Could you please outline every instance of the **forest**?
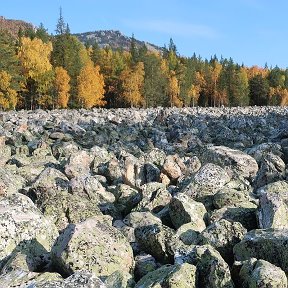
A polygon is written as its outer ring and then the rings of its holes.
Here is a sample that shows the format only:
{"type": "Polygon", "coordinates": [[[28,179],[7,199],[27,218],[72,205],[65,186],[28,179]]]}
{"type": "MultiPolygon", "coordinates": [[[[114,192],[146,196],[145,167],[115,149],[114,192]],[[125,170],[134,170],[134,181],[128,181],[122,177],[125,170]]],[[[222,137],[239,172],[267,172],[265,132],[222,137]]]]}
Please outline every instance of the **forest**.
{"type": "Polygon", "coordinates": [[[218,106],[277,105],[288,105],[288,69],[282,69],[278,67],[260,67],[256,66],[248,67],[243,64],[234,63],[233,59],[214,56],[209,59],[203,59],[194,53],[192,57],[180,56],[172,39],[160,52],[150,52],[145,45],[138,47],[132,35],[130,51],[118,49],[113,51],[110,47],[101,48],[95,43],[82,44],[77,38],[70,33],[69,25],[64,20],[61,13],[56,26],[55,35],[49,35],[43,24],[36,29],[19,30],[17,40],[4,30],[0,31],[0,110],[23,109],[39,109],[84,108],[103,107],[107,108],[130,107],[144,108],[161,106],[166,107],[218,106]]]}

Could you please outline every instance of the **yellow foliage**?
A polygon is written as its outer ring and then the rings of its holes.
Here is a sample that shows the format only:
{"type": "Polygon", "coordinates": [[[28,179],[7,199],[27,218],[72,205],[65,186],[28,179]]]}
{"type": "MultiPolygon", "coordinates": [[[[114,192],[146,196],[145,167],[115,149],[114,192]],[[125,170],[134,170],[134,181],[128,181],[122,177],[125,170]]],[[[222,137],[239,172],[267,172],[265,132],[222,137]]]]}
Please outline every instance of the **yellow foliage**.
{"type": "Polygon", "coordinates": [[[127,68],[122,72],[121,77],[121,78],[123,82],[122,86],[123,88],[123,97],[132,107],[144,105],[144,99],[141,92],[143,85],[145,72],[144,71],[144,63],[139,61],[133,70],[131,70],[127,68]]]}
{"type": "Polygon", "coordinates": [[[69,82],[70,82],[70,78],[67,72],[64,68],[60,67],[56,67],[55,70],[55,80],[56,100],[56,107],[63,108],[67,108],[67,106],[69,99],[70,94],[69,96],[70,87],[69,82]]]}
{"type": "Polygon", "coordinates": [[[171,71],[171,75],[169,79],[169,89],[170,105],[172,106],[181,107],[183,103],[182,102],[179,98],[180,91],[180,87],[179,84],[178,79],[177,79],[174,71],[171,71]]]}
{"type": "Polygon", "coordinates": [[[17,102],[17,92],[13,89],[11,87],[11,80],[12,78],[10,74],[5,71],[0,71],[0,107],[2,107],[2,109],[15,109],[17,102]]]}
{"type": "Polygon", "coordinates": [[[192,100],[192,106],[194,107],[197,103],[200,95],[200,91],[201,89],[199,85],[196,85],[192,84],[188,92],[188,95],[191,100],[190,101],[192,100]]]}
{"type": "Polygon", "coordinates": [[[81,70],[79,76],[77,77],[78,83],[78,95],[79,101],[84,108],[91,108],[94,106],[103,106],[107,103],[104,100],[104,79],[100,71],[100,66],[94,66],[92,62],[88,62],[81,70]]]}
{"type": "Polygon", "coordinates": [[[52,50],[52,42],[45,43],[40,39],[37,38],[31,39],[27,37],[21,37],[21,43],[18,54],[19,59],[22,67],[23,73],[26,78],[30,78],[38,82],[39,77],[43,74],[51,70],[52,70],[52,66],[50,62],[50,57],[52,50]]]}

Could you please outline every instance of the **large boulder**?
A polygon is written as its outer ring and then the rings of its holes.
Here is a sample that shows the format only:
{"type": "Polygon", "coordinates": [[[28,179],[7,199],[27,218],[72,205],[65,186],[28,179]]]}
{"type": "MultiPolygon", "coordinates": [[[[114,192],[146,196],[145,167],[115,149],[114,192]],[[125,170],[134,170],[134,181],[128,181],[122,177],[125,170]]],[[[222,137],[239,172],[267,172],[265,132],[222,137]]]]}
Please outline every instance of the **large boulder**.
{"type": "Polygon", "coordinates": [[[230,265],[233,263],[234,259],[233,253],[233,249],[234,245],[240,242],[243,238],[247,231],[239,222],[231,222],[224,219],[215,222],[208,226],[198,237],[198,244],[208,244],[214,247],[221,255],[226,262],[230,265]]]}
{"type": "Polygon", "coordinates": [[[182,192],[188,195],[194,199],[203,203],[207,208],[211,208],[213,204],[213,197],[220,189],[224,187],[225,184],[229,182],[231,178],[224,169],[217,165],[210,163],[208,163],[203,166],[200,169],[194,176],[188,184],[182,190],[182,192]]]}
{"type": "Polygon", "coordinates": [[[0,269],[12,252],[16,252],[19,251],[27,255],[34,260],[34,266],[37,267],[49,262],[49,253],[53,244],[57,237],[58,233],[55,225],[40,213],[40,212],[29,198],[24,195],[16,193],[6,197],[0,197],[0,269]]]}
{"type": "Polygon", "coordinates": [[[240,287],[247,288],[252,287],[283,288],[287,288],[288,284],[287,283],[287,277],[282,269],[264,260],[257,260],[256,258],[252,258],[242,262],[235,262],[234,266],[232,269],[233,278],[236,284],[240,287]]]}
{"type": "Polygon", "coordinates": [[[285,177],[285,164],[283,160],[278,156],[271,153],[268,153],[262,160],[260,163],[260,168],[254,180],[253,184],[254,188],[258,188],[277,181],[283,180],[285,177]]]}
{"type": "Polygon", "coordinates": [[[67,162],[64,168],[65,173],[69,179],[79,176],[84,176],[89,175],[90,171],[90,166],[92,161],[90,156],[86,151],[82,150],[71,154],[67,161],[67,162]]]}
{"type": "Polygon", "coordinates": [[[249,258],[253,258],[262,259],[267,261],[281,268],[286,274],[288,271],[288,233],[288,229],[259,229],[257,230],[253,230],[247,233],[242,240],[242,241],[235,245],[233,250],[235,258],[238,261],[248,260],[249,258]]]}
{"type": "Polygon", "coordinates": [[[247,190],[239,190],[241,191],[232,188],[224,187],[216,193],[213,198],[213,206],[217,209],[224,208],[222,207],[234,205],[238,203],[244,202],[250,200],[249,193],[247,190]]]}
{"type": "Polygon", "coordinates": [[[267,192],[261,193],[260,198],[259,204],[258,213],[257,212],[258,218],[259,228],[277,228],[281,229],[288,228],[288,221],[287,217],[288,209],[288,190],[284,191],[278,190],[280,191],[267,192]]]}
{"type": "Polygon", "coordinates": [[[78,224],[70,224],[59,237],[52,250],[52,260],[55,266],[65,275],[70,275],[79,270],[86,269],[94,274],[92,275],[106,277],[118,270],[130,273],[134,266],[133,254],[132,249],[123,234],[111,225],[109,216],[95,216],[84,221],[78,224]]]}
{"type": "Polygon", "coordinates": [[[221,220],[221,219],[225,219],[229,221],[235,221],[239,222],[249,231],[258,227],[257,222],[257,215],[256,217],[257,209],[257,205],[251,202],[245,201],[246,202],[241,202],[234,205],[225,206],[220,209],[216,210],[213,211],[210,216],[210,223],[221,220]]]}
{"type": "Polygon", "coordinates": [[[207,150],[203,156],[207,162],[211,162],[216,164],[224,168],[228,172],[230,176],[243,177],[248,179],[252,179],[256,176],[258,169],[258,165],[255,159],[249,155],[239,150],[229,148],[225,146],[212,146],[207,148],[207,150]]]}
{"type": "Polygon", "coordinates": [[[169,212],[171,220],[176,230],[184,224],[192,222],[193,224],[193,230],[200,232],[206,228],[205,219],[207,212],[204,205],[200,202],[195,201],[188,196],[182,193],[179,193],[171,199],[169,206],[169,212]]]}
{"type": "Polygon", "coordinates": [[[157,224],[137,227],[135,230],[135,236],[136,240],[139,244],[141,249],[147,253],[152,255],[158,261],[165,264],[173,262],[173,253],[172,249],[170,245],[172,238],[175,235],[174,230],[166,226],[157,224]]]}
{"type": "Polygon", "coordinates": [[[142,199],[138,205],[132,210],[135,211],[150,211],[154,213],[157,213],[161,211],[165,206],[169,204],[172,197],[170,193],[165,187],[162,183],[152,182],[141,186],[142,199]]]}
{"type": "Polygon", "coordinates": [[[173,265],[165,265],[158,269],[154,271],[149,273],[145,276],[136,284],[135,288],[148,288],[159,287],[175,288],[179,287],[184,288],[194,288],[198,287],[197,282],[196,267],[187,263],[181,265],[177,264],[173,265]]]}
{"type": "Polygon", "coordinates": [[[192,244],[191,249],[180,250],[175,254],[174,258],[176,264],[188,263],[196,266],[197,270],[198,279],[198,283],[203,287],[208,288],[234,288],[234,285],[231,276],[228,264],[224,261],[220,254],[211,245],[193,246],[192,244]]]}

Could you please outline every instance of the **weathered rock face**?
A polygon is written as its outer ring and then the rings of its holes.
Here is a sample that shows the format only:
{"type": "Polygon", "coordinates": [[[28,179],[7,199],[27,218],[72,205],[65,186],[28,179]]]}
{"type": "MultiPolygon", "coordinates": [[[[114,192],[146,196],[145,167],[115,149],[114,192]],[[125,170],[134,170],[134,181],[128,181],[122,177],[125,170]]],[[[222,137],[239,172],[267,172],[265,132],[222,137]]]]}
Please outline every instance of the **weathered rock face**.
{"type": "Polygon", "coordinates": [[[33,259],[34,267],[46,265],[49,261],[49,253],[58,235],[57,229],[53,223],[43,216],[30,199],[23,195],[16,193],[6,197],[0,197],[0,239],[1,237],[0,246],[0,267],[3,265],[12,252],[16,252],[19,251],[28,255],[30,259],[33,259]]]}
{"type": "Polygon", "coordinates": [[[214,248],[209,245],[204,245],[202,246],[195,246],[190,250],[185,251],[175,255],[175,263],[181,264],[184,263],[188,263],[196,266],[197,271],[198,275],[198,282],[201,286],[206,288],[211,287],[229,287],[233,288],[234,286],[230,273],[228,264],[224,261],[220,254],[214,248]]]}
{"type": "Polygon", "coordinates": [[[204,153],[203,157],[207,159],[206,161],[214,163],[222,167],[227,171],[229,175],[238,177],[242,177],[252,179],[255,177],[258,170],[258,165],[255,159],[239,150],[232,149],[224,146],[212,146],[207,149],[207,152],[204,153]]]}
{"type": "Polygon", "coordinates": [[[247,260],[251,258],[263,259],[279,267],[287,274],[288,268],[287,242],[288,237],[288,233],[286,229],[260,229],[248,232],[244,237],[242,241],[234,246],[234,251],[235,259],[239,261],[247,260]]]}
{"type": "Polygon", "coordinates": [[[207,211],[206,211],[205,207],[202,203],[195,201],[188,196],[180,192],[179,194],[172,198],[169,207],[169,211],[172,223],[177,230],[180,227],[184,224],[189,223],[193,224],[193,230],[200,232],[206,228],[205,219],[207,211]]]}
{"type": "Polygon", "coordinates": [[[287,287],[287,278],[283,270],[276,266],[266,261],[262,260],[257,260],[256,258],[252,258],[242,262],[236,262],[233,268],[236,272],[233,278],[237,286],[242,287],[283,287],[281,288],[287,287]]]}
{"type": "Polygon", "coordinates": [[[96,216],[78,224],[70,224],[67,227],[59,237],[52,250],[52,260],[55,266],[65,275],[71,275],[76,271],[85,269],[91,272],[96,276],[108,276],[114,272],[120,270],[128,272],[132,271],[134,264],[132,249],[124,236],[109,223],[111,217],[96,216]]]}
{"type": "Polygon", "coordinates": [[[221,255],[226,262],[230,265],[232,265],[234,260],[233,253],[233,247],[242,240],[247,231],[239,222],[230,222],[224,219],[219,220],[221,221],[217,221],[207,227],[198,237],[198,244],[208,244],[214,247],[221,255]]]}
{"type": "Polygon", "coordinates": [[[5,266],[0,272],[0,286],[45,287],[114,287],[221,287],[256,287],[262,284],[287,287],[287,280],[284,275],[288,271],[287,238],[288,187],[286,167],[288,163],[288,111],[287,107],[207,108],[110,109],[0,112],[0,267],[5,266]]]}
{"type": "Polygon", "coordinates": [[[190,264],[186,263],[182,265],[166,265],[154,271],[149,273],[145,276],[136,284],[135,288],[150,287],[158,287],[177,288],[175,287],[192,288],[197,287],[196,277],[196,267],[190,264]]]}

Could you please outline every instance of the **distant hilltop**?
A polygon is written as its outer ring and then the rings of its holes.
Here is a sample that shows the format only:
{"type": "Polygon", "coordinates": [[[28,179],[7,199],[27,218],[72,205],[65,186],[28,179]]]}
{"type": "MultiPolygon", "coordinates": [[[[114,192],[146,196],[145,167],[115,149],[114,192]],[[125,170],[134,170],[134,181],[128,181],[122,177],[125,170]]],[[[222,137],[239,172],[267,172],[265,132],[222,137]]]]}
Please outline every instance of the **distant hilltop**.
{"type": "MultiPolygon", "coordinates": [[[[116,30],[98,30],[98,31],[73,34],[75,36],[84,44],[88,43],[92,45],[96,43],[102,48],[109,46],[113,49],[118,49],[129,50],[131,45],[132,37],[124,36],[120,31],[116,30]]],[[[3,16],[0,16],[0,30],[8,31],[12,36],[16,38],[20,29],[24,30],[29,29],[34,29],[37,27],[30,23],[20,20],[7,19],[3,16]]],[[[163,48],[147,42],[135,39],[135,43],[138,48],[145,45],[149,51],[156,52],[162,52],[163,48]]]]}
{"type": "MultiPolygon", "coordinates": [[[[88,43],[92,45],[96,42],[98,44],[100,48],[104,48],[107,46],[111,47],[113,49],[118,49],[129,50],[131,45],[132,37],[130,37],[123,35],[120,31],[116,30],[97,30],[99,31],[80,33],[74,34],[83,44],[88,43]]],[[[157,52],[158,51],[162,51],[162,48],[153,44],[135,39],[135,42],[136,46],[140,47],[144,45],[146,45],[146,46],[149,51],[153,51],[157,52]]]]}
{"type": "Polygon", "coordinates": [[[13,37],[17,37],[18,33],[20,29],[24,30],[31,29],[35,29],[35,27],[33,24],[20,20],[7,19],[3,16],[0,16],[0,30],[8,31],[13,37]]]}

